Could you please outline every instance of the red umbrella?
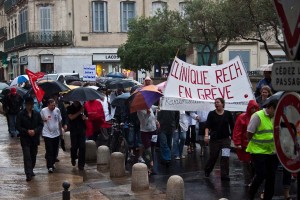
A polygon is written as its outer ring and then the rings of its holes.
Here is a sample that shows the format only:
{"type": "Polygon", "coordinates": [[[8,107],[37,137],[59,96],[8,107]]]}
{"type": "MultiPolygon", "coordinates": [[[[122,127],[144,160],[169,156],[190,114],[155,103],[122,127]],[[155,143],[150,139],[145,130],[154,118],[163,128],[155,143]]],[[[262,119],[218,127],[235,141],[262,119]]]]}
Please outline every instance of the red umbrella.
{"type": "Polygon", "coordinates": [[[158,89],[155,85],[149,85],[137,90],[129,97],[130,107],[130,111],[131,113],[140,110],[148,109],[162,97],[163,95],[158,89]]]}

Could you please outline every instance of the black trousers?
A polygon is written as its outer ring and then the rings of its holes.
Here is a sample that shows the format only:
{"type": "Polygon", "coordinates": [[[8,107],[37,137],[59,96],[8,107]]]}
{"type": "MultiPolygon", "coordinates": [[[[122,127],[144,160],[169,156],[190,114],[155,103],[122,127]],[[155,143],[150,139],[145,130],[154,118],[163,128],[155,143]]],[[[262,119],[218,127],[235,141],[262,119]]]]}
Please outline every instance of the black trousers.
{"type": "Polygon", "coordinates": [[[264,200],[271,200],[274,194],[274,190],[276,171],[278,163],[278,160],[276,155],[262,154],[251,154],[251,158],[254,165],[255,171],[255,175],[251,186],[250,187],[249,193],[250,195],[250,199],[254,199],[255,195],[263,181],[265,180],[264,195],[264,200]]]}
{"type": "Polygon", "coordinates": [[[195,125],[190,125],[187,132],[186,133],[186,139],[185,143],[187,146],[192,145],[190,146],[196,147],[196,132],[195,125]]]}
{"type": "Polygon", "coordinates": [[[58,154],[58,151],[60,136],[56,136],[58,137],[52,138],[44,137],[45,147],[46,153],[45,155],[47,168],[53,168],[55,163],[56,158],[58,154]]]}
{"type": "Polygon", "coordinates": [[[24,170],[26,175],[30,175],[33,174],[33,170],[35,166],[36,162],[36,158],[38,151],[38,146],[36,145],[31,144],[27,145],[23,145],[22,148],[23,156],[24,166],[24,170]]]}
{"type": "Polygon", "coordinates": [[[85,163],[85,149],[86,151],[85,142],[86,138],[85,137],[85,132],[80,132],[70,131],[71,145],[71,158],[72,160],[76,160],[78,157],[78,167],[84,167],[85,163]]]}
{"type": "MultiPolygon", "coordinates": [[[[231,142],[229,138],[224,139],[214,140],[213,140],[209,142],[209,158],[205,166],[205,172],[209,174],[210,174],[213,169],[221,151],[222,151],[223,148],[230,148],[230,142],[231,142]]],[[[228,177],[229,175],[229,156],[221,156],[220,162],[221,176],[222,177],[228,177]]]]}

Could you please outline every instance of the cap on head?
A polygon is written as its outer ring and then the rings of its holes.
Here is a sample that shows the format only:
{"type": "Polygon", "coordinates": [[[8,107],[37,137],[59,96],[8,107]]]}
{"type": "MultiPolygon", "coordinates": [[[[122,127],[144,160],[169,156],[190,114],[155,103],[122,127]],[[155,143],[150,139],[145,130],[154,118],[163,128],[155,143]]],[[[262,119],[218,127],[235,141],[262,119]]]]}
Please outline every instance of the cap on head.
{"type": "Polygon", "coordinates": [[[13,87],[10,89],[10,93],[15,94],[17,93],[17,91],[15,87],[13,87]]]}

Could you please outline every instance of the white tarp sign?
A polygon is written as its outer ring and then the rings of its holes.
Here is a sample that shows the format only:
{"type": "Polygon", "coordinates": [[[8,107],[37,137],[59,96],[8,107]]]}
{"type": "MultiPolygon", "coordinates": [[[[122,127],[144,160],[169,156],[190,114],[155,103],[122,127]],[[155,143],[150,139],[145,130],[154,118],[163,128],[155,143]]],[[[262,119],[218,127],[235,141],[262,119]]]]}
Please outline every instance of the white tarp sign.
{"type": "Polygon", "coordinates": [[[83,66],[83,81],[96,81],[96,65],[89,65],[87,66],[83,66]]]}
{"type": "Polygon", "coordinates": [[[221,97],[225,99],[225,109],[232,111],[245,111],[250,100],[254,98],[251,85],[247,73],[244,68],[242,63],[240,57],[237,57],[225,64],[214,66],[197,66],[186,63],[177,58],[174,59],[164,92],[164,98],[163,96],[160,103],[161,109],[168,110],[181,110],[192,111],[205,110],[207,111],[215,109],[214,104],[214,99],[221,97]]]}

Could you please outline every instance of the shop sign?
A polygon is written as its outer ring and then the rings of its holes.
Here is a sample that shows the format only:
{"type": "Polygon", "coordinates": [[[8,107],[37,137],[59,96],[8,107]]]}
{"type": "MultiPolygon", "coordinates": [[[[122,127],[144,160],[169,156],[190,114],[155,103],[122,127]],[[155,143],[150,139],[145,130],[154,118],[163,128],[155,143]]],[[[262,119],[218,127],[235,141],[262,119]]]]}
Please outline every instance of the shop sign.
{"type": "Polygon", "coordinates": [[[41,63],[54,63],[54,56],[52,55],[41,55],[41,63]]]}
{"type": "Polygon", "coordinates": [[[26,56],[21,56],[20,59],[20,65],[27,65],[28,63],[28,57],[26,56]]]}
{"type": "Polygon", "coordinates": [[[93,61],[112,62],[119,62],[120,60],[120,58],[116,55],[118,54],[112,53],[105,53],[101,54],[93,54],[93,61]]]}

